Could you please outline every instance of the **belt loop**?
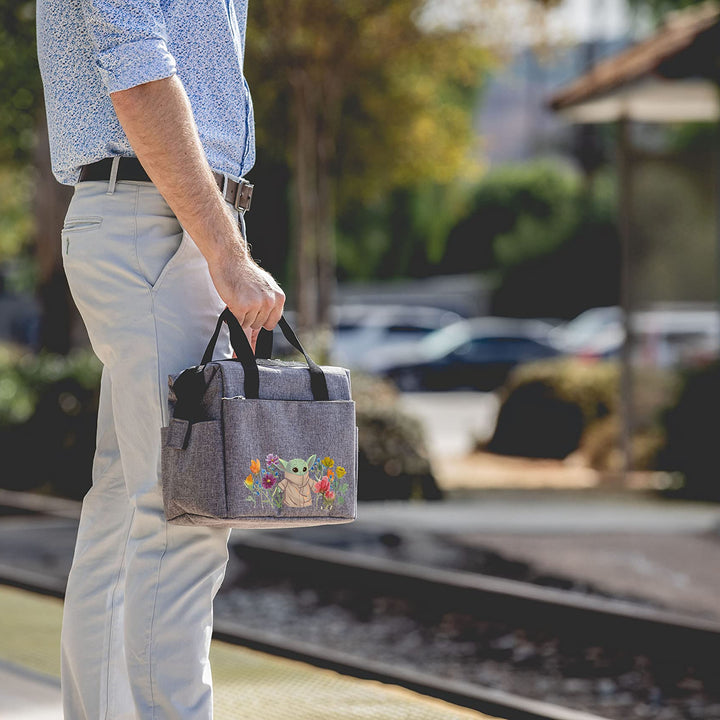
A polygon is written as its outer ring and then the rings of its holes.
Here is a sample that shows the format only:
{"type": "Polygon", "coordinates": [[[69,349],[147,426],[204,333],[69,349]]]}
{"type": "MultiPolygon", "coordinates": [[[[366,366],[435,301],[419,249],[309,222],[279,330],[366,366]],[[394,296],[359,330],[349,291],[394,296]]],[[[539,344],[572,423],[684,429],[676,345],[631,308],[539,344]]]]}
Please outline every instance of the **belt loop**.
{"type": "Polygon", "coordinates": [[[114,193],[117,179],[119,164],[120,160],[120,156],[114,156],[112,162],[111,171],[109,180],[108,187],[106,194],[111,195],[114,193]]]}

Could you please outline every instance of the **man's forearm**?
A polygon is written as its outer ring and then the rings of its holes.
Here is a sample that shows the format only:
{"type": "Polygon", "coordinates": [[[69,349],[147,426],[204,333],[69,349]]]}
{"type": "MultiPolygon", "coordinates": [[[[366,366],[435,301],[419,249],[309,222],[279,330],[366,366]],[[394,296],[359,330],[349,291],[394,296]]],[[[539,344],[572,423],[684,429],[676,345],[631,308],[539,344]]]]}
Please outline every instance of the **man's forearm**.
{"type": "Polygon", "coordinates": [[[117,116],[140,162],[181,223],[208,261],[226,255],[230,247],[233,254],[242,254],[247,252],[236,221],[219,192],[199,139],[190,104],[181,82],[176,75],[110,94],[117,116]]]}

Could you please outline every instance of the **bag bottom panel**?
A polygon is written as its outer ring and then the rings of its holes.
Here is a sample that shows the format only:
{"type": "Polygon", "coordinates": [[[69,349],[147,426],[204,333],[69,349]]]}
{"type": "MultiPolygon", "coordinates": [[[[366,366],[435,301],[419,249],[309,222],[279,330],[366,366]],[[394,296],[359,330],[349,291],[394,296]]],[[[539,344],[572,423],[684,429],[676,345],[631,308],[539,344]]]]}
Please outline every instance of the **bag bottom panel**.
{"type": "Polygon", "coordinates": [[[275,528],[279,529],[328,524],[336,524],[353,522],[356,518],[350,517],[314,516],[291,518],[281,518],[268,516],[233,518],[212,518],[207,516],[186,513],[167,521],[172,524],[190,526],[202,526],[248,528],[275,528]]]}

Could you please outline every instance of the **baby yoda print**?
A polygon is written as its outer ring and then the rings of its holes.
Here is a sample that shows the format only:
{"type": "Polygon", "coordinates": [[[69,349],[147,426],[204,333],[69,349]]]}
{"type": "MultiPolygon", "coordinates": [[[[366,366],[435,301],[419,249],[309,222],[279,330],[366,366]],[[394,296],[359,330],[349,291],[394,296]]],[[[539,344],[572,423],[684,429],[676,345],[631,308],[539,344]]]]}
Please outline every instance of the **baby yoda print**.
{"type": "Polygon", "coordinates": [[[347,472],[345,468],[336,464],[334,459],[328,456],[322,458],[313,453],[307,460],[300,458],[285,461],[272,452],[266,456],[264,464],[258,457],[250,461],[250,472],[246,477],[244,482],[248,495],[246,501],[272,508],[276,512],[281,512],[285,508],[305,508],[312,507],[319,511],[331,511],[336,504],[344,503],[346,494],[351,490],[348,482],[343,480],[347,472]]]}
{"type": "Polygon", "coordinates": [[[316,455],[312,455],[306,460],[296,458],[288,461],[280,459],[276,462],[284,469],[284,477],[279,481],[278,486],[283,493],[283,505],[290,507],[304,507],[311,506],[313,502],[311,491],[311,480],[309,474],[309,469],[315,463],[316,455]]]}

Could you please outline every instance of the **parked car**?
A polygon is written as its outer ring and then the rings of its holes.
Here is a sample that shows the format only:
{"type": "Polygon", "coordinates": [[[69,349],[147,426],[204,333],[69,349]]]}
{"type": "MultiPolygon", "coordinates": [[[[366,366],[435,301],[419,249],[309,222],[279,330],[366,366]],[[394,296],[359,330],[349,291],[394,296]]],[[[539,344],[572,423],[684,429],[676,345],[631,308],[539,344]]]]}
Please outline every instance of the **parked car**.
{"type": "Polygon", "coordinates": [[[436,307],[403,305],[342,305],[334,308],[334,337],[330,360],[335,364],[355,369],[370,370],[374,364],[376,355],[406,347],[413,346],[431,333],[462,319],[457,313],[436,307]]]}
{"type": "Polygon", "coordinates": [[[547,338],[551,325],[542,321],[493,317],[483,317],[458,322],[432,333],[413,346],[377,354],[370,368],[373,372],[393,380],[403,391],[471,389],[488,391],[496,388],[503,383],[511,369],[519,363],[558,356],[561,352],[548,343],[547,338]]]}
{"type": "MultiPolygon", "coordinates": [[[[631,325],[633,336],[632,358],[634,362],[662,367],[693,364],[717,356],[720,345],[720,311],[713,305],[668,304],[633,312],[631,316],[631,325]]],[[[622,310],[616,306],[589,309],[564,325],[551,330],[549,336],[550,343],[562,352],[589,358],[611,358],[620,356],[625,338],[622,310]]]]}

